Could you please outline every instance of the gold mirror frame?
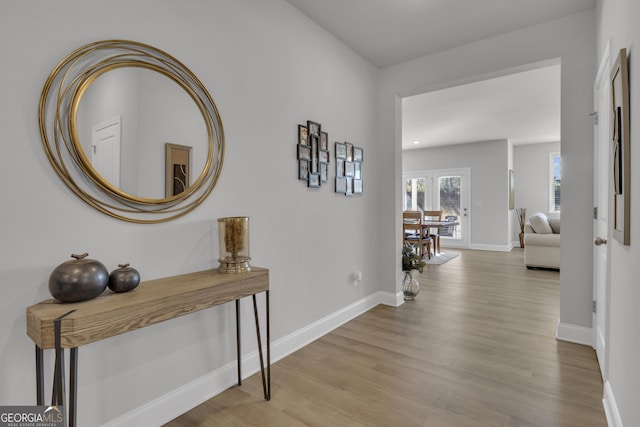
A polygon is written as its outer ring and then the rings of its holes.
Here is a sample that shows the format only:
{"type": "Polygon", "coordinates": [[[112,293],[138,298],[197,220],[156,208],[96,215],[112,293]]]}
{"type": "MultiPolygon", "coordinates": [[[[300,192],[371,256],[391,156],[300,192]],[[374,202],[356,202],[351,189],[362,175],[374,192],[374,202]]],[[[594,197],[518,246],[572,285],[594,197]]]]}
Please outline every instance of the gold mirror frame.
{"type": "Polygon", "coordinates": [[[74,194],[92,207],[114,218],[129,222],[150,224],[169,221],[183,216],[199,205],[213,190],[221,172],[224,156],[224,133],[221,119],[214,101],[204,86],[192,72],[176,59],[167,53],[146,44],[124,40],[105,40],[85,45],[67,55],[52,71],[45,83],[39,103],[39,124],[42,141],[49,161],[58,175],[74,194]],[[160,73],[182,87],[196,104],[204,119],[208,138],[208,153],[204,168],[196,180],[183,192],[177,195],[158,199],[139,197],[124,192],[106,180],[94,169],[83,150],[77,131],[77,113],[82,96],[94,80],[106,72],[125,67],[138,67],[160,73]]]}

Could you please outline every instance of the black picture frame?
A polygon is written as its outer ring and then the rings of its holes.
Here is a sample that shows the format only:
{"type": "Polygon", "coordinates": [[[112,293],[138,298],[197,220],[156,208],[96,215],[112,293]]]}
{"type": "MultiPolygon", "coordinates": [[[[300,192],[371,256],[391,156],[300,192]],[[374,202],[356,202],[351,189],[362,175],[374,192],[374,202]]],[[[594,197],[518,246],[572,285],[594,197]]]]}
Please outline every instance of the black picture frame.
{"type": "Polygon", "coordinates": [[[631,167],[630,156],[630,110],[628,61],[626,48],[621,48],[618,53],[610,74],[611,100],[611,118],[612,122],[610,127],[612,144],[611,167],[613,174],[614,190],[611,195],[613,208],[613,227],[612,234],[615,240],[626,246],[630,244],[630,193],[631,176],[630,171],[631,167]]]}
{"type": "Polygon", "coordinates": [[[363,181],[360,179],[354,179],[353,182],[353,193],[356,194],[362,194],[363,192],[363,181]]]}
{"type": "Polygon", "coordinates": [[[363,175],[362,164],[364,156],[364,151],[362,147],[356,146],[348,142],[339,142],[335,141],[336,175],[336,181],[335,192],[349,196],[363,193],[363,175]]]}
{"type": "Polygon", "coordinates": [[[326,150],[318,150],[318,161],[321,163],[329,163],[330,156],[330,152],[326,150]]]}
{"type": "Polygon", "coordinates": [[[351,161],[345,161],[345,171],[344,175],[347,177],[349,177],[353,178],[355,175],[355,163],[351,161]]]}
{"type": "Polygon", "coordinates": [[[363,149],[360,147],[355,147],[354,145],[353,150],[353,161],[356,162],[362,162],[363,160],[363,149]]]}
{"type": "Polygon", "coordinates": [[[321,178],[321,182],[328,182],[328,176],[329,172],[328,171],[329,167],[327,163],[320,163],[319,167],[319,171],[321,178]]]}
{"type": "Polygon", "coordinates": [[[328,151],[329,149],[328,144],[329,144],[328,140],[329,141],[328,133],[323,131],[321,131],[320,140],[320,149],[328,151]]]}
{"type": "Polygon", "coordinates": [[[298,180],[307,180],[307,186],[312,188],[321,187],[321,182],[328,182],[329,176],[330,151],[328,150],[329,138],[328,133],[322,130],[321,124],[312,120],[307,120],[307,125],[297,124],[297,172],[298,180]]]}
{"type": "Polygon", "coordinates": [[[315,136],[319,138],[321,134],[321,127],[320,123],[309,120],[308,119],[307,124],[308,132],[309,136],[315,136]]]}
{"type": "Polygon", "coordinates": [[[297,158],[298,160],[302,160],[311,161],[312,159],[312,151],[310,146],[298,144],[297,147],[297,158]]]}
{"type": "Polygon", "coordinates": [[[346,148],[346,160],[350,162],[354,161],[353,160],[353,144],[347,142],[346,144],[345,142],[346,148]]]}
{"type": "Polygon", "coordinates": [[[311,172],[314,173],[318,173],[318,136],[312,135],[310,135],[311,151],[311,172]]]}
{"type": "Polygon", "coordinates": [[[309,166],[310,162],[306,160],[299,160],[298,163],[299,163],[298,168],[298,179],[301,180],[307,180],[308,182],[309,176],[309,166]]]}
{"type": "Polygon", "coordinates": [[[339,177],[344,177],[345,175],[345,160],[339,159],[337,159],[336,162],[336,176],[339,177]]]}
{"type": "Polygon", "coordinates": [[[319,188],[321,185],[321,177],[319,173],[310,173],[309,176],[308,183],[308,187],[313,188],[319,188]]]}
{"type": "Polygon", "coordinates": [[[307,146],[309,145],[308,132],[308,128],[304,125],[298,125],[298,144],[307,146]]]}

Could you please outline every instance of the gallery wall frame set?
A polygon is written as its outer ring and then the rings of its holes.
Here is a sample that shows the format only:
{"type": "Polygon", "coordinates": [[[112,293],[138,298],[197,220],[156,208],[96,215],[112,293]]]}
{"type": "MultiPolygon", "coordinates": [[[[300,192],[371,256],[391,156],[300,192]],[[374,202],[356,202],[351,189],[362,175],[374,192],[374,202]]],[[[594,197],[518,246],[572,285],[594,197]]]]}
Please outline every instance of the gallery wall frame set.
{"type": "Polygon", "coordinates": [[[335,192],[349,196],[363,193],[362,165],[363,159],[363,149],[347,142],[336,142],[335,147],[336,165],[335,192]]]}
{"type": "Polygon", "coordinates": [[[610,75],[611,91],[611,121],[612,165],[614,187],[613,196],[613,237],[624,245],[630,245],[630,126],[629,103],[629,86],[628,73],[627,52],[624,48],[619,51],[610,75]]]}
{"type": "Polygon", "coordinates": [[[328,133],[322,131],[321,124],[310,120],[308,120],[306,125],[298,125],[297,162],[298,160],[298,179],[307,182],[307,186],[311,188],[320,188],[323,182],[328,182],[328,164],[330,160],[330,153],[328,149],[328,133]]]}
{"type": "MultiPolygon", "coordinates": [[[[309,188],[319,188],[322,184],[329,181],[329,165],[330,161],[329,138],[328,133],[322,130],[321,124],[308,119],[306,125],[301,124],[297,125],[297,147],[298,179],[306,182],[309,188]]],[[[345,195],[363,194],[362,164],[364,155],[362,148],[347,142],[335,142],[335,161],[336,165],[335,192],[345,195]]]]}

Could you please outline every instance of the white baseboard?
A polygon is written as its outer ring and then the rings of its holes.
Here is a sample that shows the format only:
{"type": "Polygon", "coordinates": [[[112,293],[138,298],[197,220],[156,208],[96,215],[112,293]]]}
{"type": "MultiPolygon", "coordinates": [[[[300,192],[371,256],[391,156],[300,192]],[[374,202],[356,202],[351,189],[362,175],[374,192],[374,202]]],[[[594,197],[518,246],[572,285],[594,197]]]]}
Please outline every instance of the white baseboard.
{"type": "MultiPolygon", "coordinates": [[[[117,427],[159,426],[166,423],[236,384],[236,376],[237,364],[232,362],[144,405],[126,413],[115,419],[108,422],[102,426],[117,427]]],[[[292,333],[276,341],[271,343],[271,361],[274,363],[312,342],[352,319],[380,304],[399,306],[404,302],[402,292],[396,294],[380,291],[362,299],[292,333]]],[[[258,351],[242,356],[242,367],[243,377],[249,377],[260,370],[259,357],[258,351]]]]}
{"type": "Polygon", "coordinates": [[[575,325],[558,322],[556,333],[556,339],[590,346],[593,346],[593,335],[592,328],[589,328],[575,325]]]}
{"type": "Polygon", "coordinates": [[[469,248],[471,249],[478,250],[494,251],[503,252],[510,252],[512,248],[510,244],[504,245],[498,245],[478,244],[474,244],[472,243],[469,248]]]}
{"type": "Polygon", "coordinates": [[[609,381],[606,381],[604,385],[604,391],[603,404],[608,426],[611,427],[624,427],[621,419],[609,381]]]}
{"type": "Polygon", "coordinates": [[[404,304],[404,295],[402,291],[395,294],[388,292],[378,292],[380,298],[379,303],[385,305],[394,307],[398,307],[404,304]]]}

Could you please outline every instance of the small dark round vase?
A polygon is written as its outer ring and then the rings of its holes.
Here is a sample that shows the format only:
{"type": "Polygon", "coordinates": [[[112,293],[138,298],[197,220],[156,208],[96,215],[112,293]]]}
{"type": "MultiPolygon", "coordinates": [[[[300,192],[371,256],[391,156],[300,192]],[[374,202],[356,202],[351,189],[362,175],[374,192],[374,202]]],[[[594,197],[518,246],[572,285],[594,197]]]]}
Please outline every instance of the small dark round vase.
{"type": "Polygon", "coordinates": [[[118,264],[118,268],[110,273],[108,287],[114,292],[119,293],[131,291],[139,285],[140,281],[140,276],[138,271],[131,267],[127,264],[118,264]]]}
{"type": "Polygon", "coordinates": [[[92,299],[100,295],[107,288],[109,277],[108,271],[104,265],[98,261],[86,258],[89,253],[85,253],[80,255],[71,254],[72,259],[61,264],[51,273],[49,280],[49,291],[54,298],[62,302],[79,302],[92,299]]]}

